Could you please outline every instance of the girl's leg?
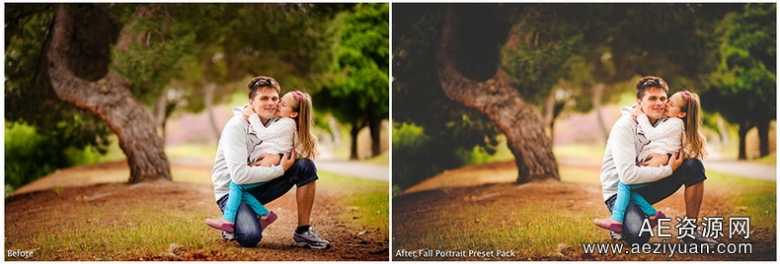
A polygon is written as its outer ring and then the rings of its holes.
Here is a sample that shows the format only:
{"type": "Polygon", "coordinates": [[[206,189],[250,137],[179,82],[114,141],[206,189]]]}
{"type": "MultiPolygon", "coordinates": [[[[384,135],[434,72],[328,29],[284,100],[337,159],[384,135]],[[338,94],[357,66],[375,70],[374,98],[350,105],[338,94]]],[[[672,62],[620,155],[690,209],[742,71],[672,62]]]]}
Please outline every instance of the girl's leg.
{"type": "Polygon", "coordinates": [[[242,200],[243,194],[244,193],[239,185],[231,181],[229,185],[228,199],[225,205],[223,212],[223,219],[230,223],[235,223],[236,215],[239,207],[242,200]]]}
{"type": "Polygon", "coordinates": [[[627,207],[631,198],[631,190],[629,186],[621,182],[618,185],[618,189],[616,199],[613,206],[611,219],[612,219],[620,223],[623,223],[627,207]]]}
{"type": "Polygon", "coordinates": [[[254,197],[251,193],[247,192],[242,192],[242,200],[251,208],[252,208],[255,213],[260,216],[264,216],[268,215],[269,212],[267,208],[254,197]]]}
{"type": "Polygon", "coordinates": [[[631,192],[630,198],[631,202],[632,202],[637,205],[644,214],[648,216],[655,216],[657,212],[655,208],[642,196],[636,192],[631,192]]]}

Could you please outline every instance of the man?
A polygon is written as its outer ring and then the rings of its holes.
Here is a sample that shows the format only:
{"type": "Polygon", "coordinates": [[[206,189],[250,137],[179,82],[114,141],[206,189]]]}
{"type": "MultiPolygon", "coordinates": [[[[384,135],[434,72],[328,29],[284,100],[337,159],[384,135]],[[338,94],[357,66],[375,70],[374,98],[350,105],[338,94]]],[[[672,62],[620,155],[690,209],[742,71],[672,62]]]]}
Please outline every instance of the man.
{"type": "MultiPolygon", "coordinates": [[[[246,184],[262,182],[261,186],[251,189],[250,193],[262,204],[266,204],[280,197],[296,185],[296,194],[298,225],[293,235],[296,245],[316,249],[326,248],[330,242],[319,237],[310,225],[310,217],[315,195],[317,175],[314,163],[308,159],[295,159],[296,153],[285,154],[279,165],[271,167],[250,167],[249,152],[260,142],[256,134],[241,115],[234,115],[223,128],[220,138],[212,176],[215,198],[219,207],[223,210],[228,197],[228,185],[231,180],[238,184],[246,184]]],[[[275,115],[278,110],[280,87],[277,81],[269,77],[261,76],[253,79],[249,84],[249,106],[259,117],[264,126],[276,121],[275,115]]],[[[255,247],[261,240],[262,227],[254,211],[242,201],[236,217],[234,236],[223,232],[223,238],[237,240],[242,247],[255,247]]]]}
{"type": "MultiPolygon", "coordinates": [[[[677,191],[681,186],[685,185],[685,197],[686,217],[697,220],[703,195],[703,183],[706,178],[701,160],[695,159],[684,159],[683,154],[679,153],[674,154],[664,166],[656,167],[641,166],[637,165],[637,157],[642,147],[649,142],[643,134],[637,128],[637,124],[630,114],[625,112],[613,126],[608,139],[600,177],[602,185],[603,196],[607,208],[611,211],[616,199],[618,181],[628,184],[647,183],[641,187],[631,190],[641,194],[649,203],[654,204],[668,197],[677,191]]],[[[658,77],[648,76],[640,79],[636,86],[637,94],[637,104],[653,124],[663,118],[667,107],[667,93],[669,88],[666,82],[658,77]]],[[[650,237],[649,232],[640,233],[645,216],[636,205],[631,204],[626,211],[621,238],[630,243],[646,243],[650,237]]],[[[711,243],[715,240],[703,237],[697,232],[694,239],[684,238],[684,242],[698,242],[711,243]]]]}

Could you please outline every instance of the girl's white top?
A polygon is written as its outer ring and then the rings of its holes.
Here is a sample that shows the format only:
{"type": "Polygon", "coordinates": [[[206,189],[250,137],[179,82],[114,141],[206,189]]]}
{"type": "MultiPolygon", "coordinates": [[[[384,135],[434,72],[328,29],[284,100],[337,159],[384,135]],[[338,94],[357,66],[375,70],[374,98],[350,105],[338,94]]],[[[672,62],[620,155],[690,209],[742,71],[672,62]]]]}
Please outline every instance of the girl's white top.
{"type": "Polygon", "coordinates": [[[249,156],[251,162],[253,162],[265,154],[283,154],[289,152],[293,149],[293,142],[296,132],[296,124],[293,119],[285,117],[280,118],[274,122],[272,121],[267,127],[263,126],[259,118],[256,114],[252,114],[248,120],[251,128],[260,141],[260,144],[256,146],[251,152],[249,156]]]}
{"type": "Polygon", "coordinates": [[[650,124],[648,117],[644,114],[637,115],[638,130],[638,134],[644,135],[650,142],[642,148],[638,156],[638,161],[641,162],[645,160],[652,154],[671,154],[680,150],[682,145],[682,137],[684,130],[684,122],[679,118],[673,117],[658,121],[658,124],[654,127],[650,124]]]}

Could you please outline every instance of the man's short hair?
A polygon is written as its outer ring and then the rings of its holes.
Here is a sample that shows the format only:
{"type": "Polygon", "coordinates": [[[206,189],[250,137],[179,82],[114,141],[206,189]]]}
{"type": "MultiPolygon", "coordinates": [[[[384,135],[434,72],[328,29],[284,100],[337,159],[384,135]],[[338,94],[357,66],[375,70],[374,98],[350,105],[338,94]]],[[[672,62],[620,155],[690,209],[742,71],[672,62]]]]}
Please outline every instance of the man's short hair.
{"type": "Polygon", "coordinates": [[[278,82],[274,78],[266,76],[259,76],[252,78],[248,84],[249,94],[249,100],[253,99],[256,95],[257,91],[261,89],[267,89],[265,88],[274,89],[277,93],[281,93],[281,88],[278,82]]]}
{"type": "Polygon", "coordinates": [[[666,81],[659,77],[653,76],[645,76],[640,78],[636,86],[637,95],[637,99],[642,99],[645,94],[646,90],[653,88],[662,89],[668,93],[669,91],[669,87],[666,81]]]}

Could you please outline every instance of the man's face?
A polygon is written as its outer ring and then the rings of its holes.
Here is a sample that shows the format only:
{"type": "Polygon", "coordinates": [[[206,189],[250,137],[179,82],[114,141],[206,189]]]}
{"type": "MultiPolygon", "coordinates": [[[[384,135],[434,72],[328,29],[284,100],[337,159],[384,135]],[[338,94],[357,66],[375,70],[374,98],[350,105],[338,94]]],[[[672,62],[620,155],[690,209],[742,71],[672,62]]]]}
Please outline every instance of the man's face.
{"type": "Polygon", "coordinates": [[[648,117],[653,122],[663,117],[665,113],[667,105],[667,94],[663,89],[659,88],[648,88],[645,92],[643,97],[639,101],[642,110],[648,117]]]}
{"type": "Polygon", "coordinates": [[[279,99],[279,95],[274,88],[260,88],[255,95],[255,97],[250,102],[251,105],[256,114],[257,113],[261,120],[268,120],[274,117],[277,111],[278,107],[279,99]]]}

